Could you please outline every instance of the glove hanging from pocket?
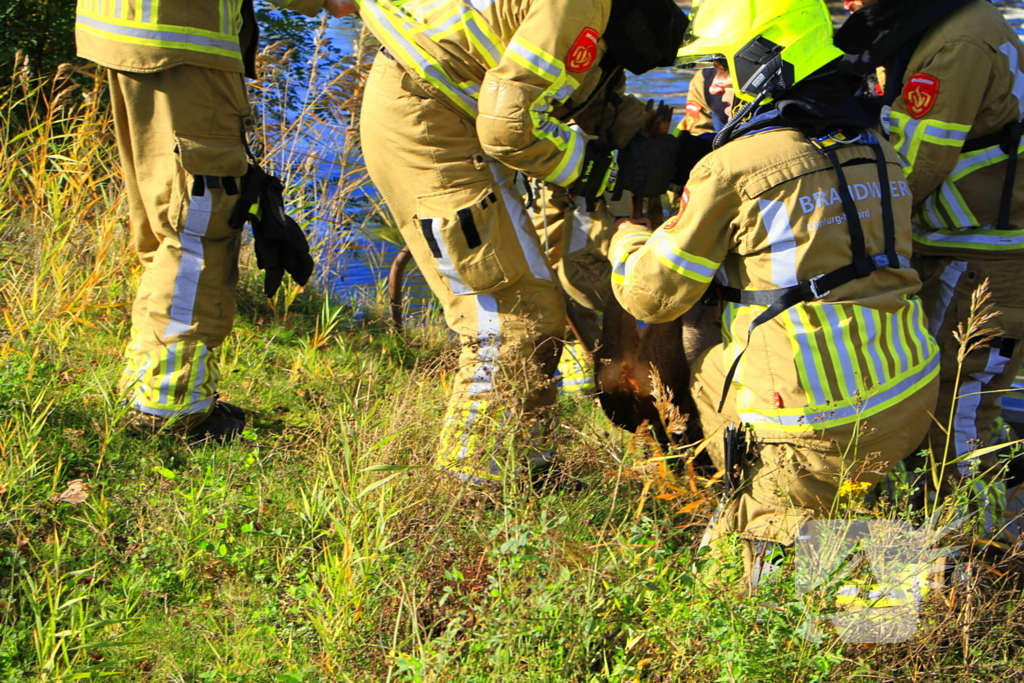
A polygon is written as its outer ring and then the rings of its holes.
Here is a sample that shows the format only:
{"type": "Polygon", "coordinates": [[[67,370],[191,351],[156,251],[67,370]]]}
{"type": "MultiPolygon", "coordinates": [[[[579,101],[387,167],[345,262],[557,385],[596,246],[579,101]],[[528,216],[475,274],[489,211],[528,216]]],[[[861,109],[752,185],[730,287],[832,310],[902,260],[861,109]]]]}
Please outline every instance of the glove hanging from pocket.
{"type": "Polygon", "coordinates": [[[307,283],[314,269],[314,264],[305,235],[295,220],[285,213],[283,197],[284,186],[281,180],[264,172],[256,163],[250,163],[248,170],[242,181],[240,198],[230,218],[231,228],[241,229],[247,220],[251,224],[258,267],[265,271],[264,290],[266,296],[271,299],[276,293],[282,281],[284,272],[288,272],[296,283],[303,286],[307,283]],[[251,212],[255,203],[259,207],[256,213],[251,212]]]}

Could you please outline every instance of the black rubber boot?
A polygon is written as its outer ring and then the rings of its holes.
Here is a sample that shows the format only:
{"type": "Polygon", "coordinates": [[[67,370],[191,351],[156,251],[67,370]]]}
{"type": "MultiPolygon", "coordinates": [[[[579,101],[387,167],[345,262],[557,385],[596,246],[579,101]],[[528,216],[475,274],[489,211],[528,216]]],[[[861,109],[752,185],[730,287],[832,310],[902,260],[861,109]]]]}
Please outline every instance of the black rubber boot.
{"type": "Polygon", "coordinates": [[[189,428],[186,432],[186,437],[190,440],[196,442],[211,439],[222,443],[230,441],[238,437],[244,429],[246,422],[246,412],[240,408],[225,402],[217,401],[209,414],[203,421],[189,428]]]}

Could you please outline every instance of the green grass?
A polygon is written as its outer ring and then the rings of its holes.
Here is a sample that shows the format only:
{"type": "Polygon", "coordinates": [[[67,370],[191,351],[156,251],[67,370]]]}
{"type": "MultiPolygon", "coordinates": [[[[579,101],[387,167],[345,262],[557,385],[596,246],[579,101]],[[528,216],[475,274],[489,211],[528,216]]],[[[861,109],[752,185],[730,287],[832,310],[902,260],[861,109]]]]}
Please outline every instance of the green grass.
{"type": "MultiPolygon", "coordinates": [[[[0,681],[241,682],[690,681],[1007,681],[1023,673],[1024,611],[1015,570],[993,564],[959,589],[933,593],[914,639],[902,645],[848,646],[830,632],[817,644],[800,635],[806,607],[788,578],[754,599],[738,600],[727,588],[741,573],[737,556],[715,564],[693,554],[709,504],[651,459],[644,441],[615,431],[593,403],[563,401],[559,451],[583,488],[536,490],[509,480],[500,505],[488,506],[454,491],[429,468],[447,387],[455,368],[455,349],[436,315],[401,339],[380,321],[385,307],[371,301],[369,324],[356,324],[353,310],[294,287],[267,303],[250,259],[245,259],[237,328],[222,349],[225,397],[253,413],[243,439],[226,446],[192,448],[174,436],[133,437],[121,427],[125,409],[115,392],[135,278],[109,125],[96,92],[79,101],[53,83],[20,85],[0,100],[0,410],[0,681]],[[63,502],[59,497],[76,479],[90,488],[82,503],[63,502]]],[[[344,186],[358,186],[359,169],[354,167],[344,186]]]]}

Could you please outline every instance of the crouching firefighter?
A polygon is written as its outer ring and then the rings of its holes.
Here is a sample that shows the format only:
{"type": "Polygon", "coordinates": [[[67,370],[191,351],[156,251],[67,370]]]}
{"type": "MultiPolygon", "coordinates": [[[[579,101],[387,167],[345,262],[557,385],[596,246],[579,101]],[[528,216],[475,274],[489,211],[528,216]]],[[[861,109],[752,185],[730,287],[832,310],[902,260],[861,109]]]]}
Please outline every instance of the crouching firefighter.
{"type": "Polygon", "coordinates": [[[920,493],[945,495],[955,482],[968,479],[978,493],[980,534],[1011,543],[1024,533],[1024,480],[995,452],[973,452],[990,442],[1002,395],[1011,387],[1024,359],[1024,289],[1020,285],[1020,263],[1024,248],[1024,174],[1021,170],[1021,147],[1024,130],[1024,47],[997,7],[984,0],[882,0],[865,2],[836,35],[836,44],[849,54],[859,73],[870,75],[883,69],[882,127],[905,162],[905,172],[914,203],[914,264],[924,281],[921,294],[931,331],[942,349],[942,377],[936,419],[923,446],[931,453],[930,470],[920,493]],[[970,318],[972,293],[987,279],[997,336],[977,345],[962,359],[954,332],[970,318]]]}
{"type": "MultiPolygon", "coordinates": [[[[239,198],[241,181],[248,168],[243,128],[250,114],[243,74],[253,78],[258,35],[252,0],[154,2],[131,0],[116,3],[78,0],[75,30],[78,54],[107,68],[116,136],[126,183],[132,241],[144,267],[132,310],[132,329],[122,381],[131,407],[129,425],[147,431],[168,428],[194,438],[230,439],[246,424],[244,410],[217,399],[220,381],[217,352],[233,325],[241,235],[230,219],[239,198]]],[[[303,284],[313,270],[304,236],[268,216],[256,238],[281,260],[261,258],[270,279],[279,281],[284,268],[303,284]],[[272,249],[262,237],[274,240],[272,249]]],[[[336,13],[339,0],[271,0],[275,4],[313,16],[326,7],[336,13]]],[[[269,203],[279,202],[280,195],[267,186],[269,203]]]]}
{"type": "Polygon", "coordinates": [[[792,544],[802,523],[830,515],[842,483],[875,483],[916,447],[928,428],[938,383],[938,350],[927,329],[917,292],[921,281],[910,266],[912,201],[895,150],[868,130],[876,123],[853,99],[858,80],[842,68],[827,8],[822,0],[703,0],[680,50],[680,65],[691,66],[717,59],[727,63],[737,99],[743,102],[716,139],[714,151],[697,164],[684,191],[679,214],[653,233],[635,224],[620,229],[613,238],[614,292],[626,308],[640,319],[656,324],[680,316],[709,292],[722,306],[723,343],[704,353],[694,366],[691,387],[712,460],[738,486],[709,528],[708,540],[714,548],[727,533],[736,532],[741,540],[751,589],[760,575],[759,557],[792,544]]]}
{"type": "Polygon", "coordinates": [[[584,103],[601,81],[598,65],[606,59],[622,62],[640,53],[647,68],[671,64],[688,21],[672,0],[522,0],[411,2],[400,0],[358,1],[360,17],[383,45],[369,73],[362,109],[361,138],[368,170],[462,346],[435,458],[436,468],[474,486],[493,486],[528,463],[542,471],[552,456],[551,411],[557,392],[551,380],[566,330],[564,297],[512,178],[516,171],[593,199],[600,196],[617,181],[633,192],[656,194],[667,189],[679,142],[631,143],[620,152],[598,140],[591,140],[570,118],[574,105],[584,103]],[[621,40],[624,23],[608,21],[618,3],[635,21],[647,25],[640,46],[621,40]],[[511,459],[501,445],[508,434],[515,440],[511,459]]]}

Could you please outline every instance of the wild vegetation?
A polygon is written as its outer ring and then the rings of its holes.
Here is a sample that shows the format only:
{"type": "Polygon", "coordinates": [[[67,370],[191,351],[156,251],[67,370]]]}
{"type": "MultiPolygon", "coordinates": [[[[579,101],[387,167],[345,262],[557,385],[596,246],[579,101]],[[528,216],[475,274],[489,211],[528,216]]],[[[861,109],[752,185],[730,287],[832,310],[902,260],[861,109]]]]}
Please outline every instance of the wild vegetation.
{"type": "MultiPolygon", "coordinates": [[[[259,273],[246,255],[236,331],[221,350],[226,398],[253,411],[243,439],[226,446],[190,445],[170,434],[139,438],[123,430],[125,408],[115,390],[137,266],[128,244],[124,201],[101,78],[66,67],[47,79],[18,73],[0,99],[0,681],[240,682],[643,681],[1009,681],[1024,674],[1024,602],[1014,557],[967,547],[974,565],[966,580],[928,595],[914,637],[900,644],[849,644],[826,624],[817,643],[807,639],[806,618],[832,609],[799,592],[789,571],[756,598],[738,599],[730,589],[741,571],[738,555],[712,565],[694,550],[714,501],[701,482],[669,466],[649,438],[617,433],[591,401],[563,399],[559,451],[578,486],[555,480],[537,489],[510,478],[498,502],[487,503],[448,486],[428,467],[456,353],[436,314],[399,337],[384,322],[380,297],[363,303],[367,316],[310,288],[263,299],[259,273]]],[[[290,178],[296,215],[355,230],[374,209],[359,190],[365,180],[349,128],[366,62],[364,53],[337,65],[302,105],[302,123],[266,124],[267,156],[290,178]],[[346,141],[345,167],[315,183],[302,173],[310,120],[320,135],[346,141]]],[[[267,76],[253,91],[266,112],[281,95],[288,52],[273,48],[265,54],[267,76]]],[[[902,518],[906,512],[885,499],[869,509],[851,496],[848,511],[866,517],[902,518]]],[[[511,435],[495,434],[495,452],[508,451],[511,435]]],[[[948,541],[971,546],[969,535],[948,541]]]]}

